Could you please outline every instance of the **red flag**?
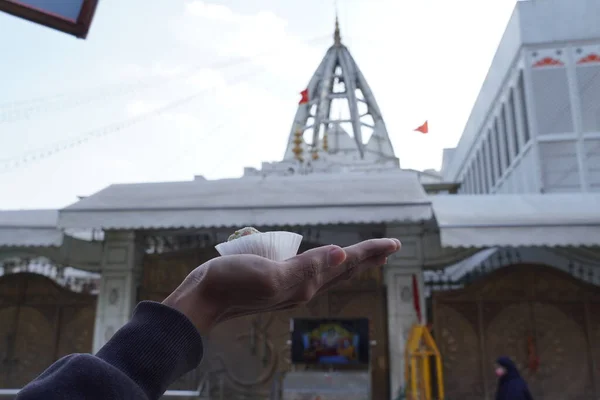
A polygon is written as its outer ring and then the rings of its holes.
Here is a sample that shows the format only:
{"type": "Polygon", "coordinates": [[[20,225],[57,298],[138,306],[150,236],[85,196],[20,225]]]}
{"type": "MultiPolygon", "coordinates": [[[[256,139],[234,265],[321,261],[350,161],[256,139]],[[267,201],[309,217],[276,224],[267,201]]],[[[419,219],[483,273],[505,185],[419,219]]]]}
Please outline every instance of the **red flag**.
{"type": "Polygon", "coordinates": [[[416,275],[412,274],[412,287],[413,299],[413,303],[417,317],[417,320],[420,325],[422,322],[421,306],[420,302],[419,289],[418,283],[416,275]]]}
{"type": "Polygon", "coordinates": [[[423,124],[414,130],[415,131],[422,132],[420,133],[427,134],[428,132],[428,121],[425,121],[423,124]]]}
{"type": "Polygon", "coordinates": [[[307,104],[309,101],[309,96],[308,89],[306,89],[300,92],[301,96],[301,99],[299,103],[300,105],[305,104],[307,104]]]}

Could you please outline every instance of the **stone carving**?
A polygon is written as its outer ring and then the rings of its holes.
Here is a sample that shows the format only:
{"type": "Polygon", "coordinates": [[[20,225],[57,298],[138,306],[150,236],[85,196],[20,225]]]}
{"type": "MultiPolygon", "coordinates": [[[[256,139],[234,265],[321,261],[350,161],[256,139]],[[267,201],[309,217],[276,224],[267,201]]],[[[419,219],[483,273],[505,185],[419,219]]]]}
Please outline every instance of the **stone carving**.
{"type": "Polygon", "coordinates": [[[400,291],[400,298],[402,302],[407,303],[411,303],[413,300],[413,295],[412,290],[411,288],[407,286],[403,286],[400,291]]]}
{"type": "Polygon", "coordinates": [[[109,293],[108,300],[110,305],[116,305],[119,299],[119,292],[116,288],[112,288],[109,293]]]}

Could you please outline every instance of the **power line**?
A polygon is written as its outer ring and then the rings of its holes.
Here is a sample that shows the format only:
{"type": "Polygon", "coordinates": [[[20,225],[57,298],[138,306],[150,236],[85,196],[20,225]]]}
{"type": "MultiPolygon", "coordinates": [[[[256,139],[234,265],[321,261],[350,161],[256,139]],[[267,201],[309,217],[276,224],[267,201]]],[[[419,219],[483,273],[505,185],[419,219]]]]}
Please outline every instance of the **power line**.
{"type": "MultiPolygon", "coordinates": [[[[95,138],[103,137],[118,132],[151,118],[160,115],[191,102],[204,94],[208,91],[217,89],[214,87],[207,90],[203,90],[181,99],[176,100],[165,105],[154,109],[131,118],[107,125],[103,127],[89,131],[74,138],[58,142],[46,148],[29,152],[18,158],[12,159],[0,160],[0,173],[4,173],[27,164],[44,159],[61,152],[84,144],[95,138]]],[[[263,71],[262,70],[242,75],[228,84],[235,84],[240,82],[263,71]]],[[[224,126],[226,121],[219,125],[219,127],[224,126]]]]}
{"type": "MultiPolygon", "coordinates": [[[[144,90],[160,87],[180,79],[189,77],[203,69],[210,69],[217,70],[245,64],[254,61],[258,58],[276,53],[281,54],[282,49],[273,48],[250,57],[240,57],[207,65],[197,65],[185,70],[169,76],[153,75],[135,83],[125,83],[109,84],[75,93],[66,93],[26,100],[0,104],[0,123],[13,122],[28,118],[36,114],[44,112],[58,111],[91,103],[96,101],[129,94],[134,94],[144,90]]],[[[323,35],[308,40],[304,43],[311,44],[330,38],[330,35],[323,35]]]]}

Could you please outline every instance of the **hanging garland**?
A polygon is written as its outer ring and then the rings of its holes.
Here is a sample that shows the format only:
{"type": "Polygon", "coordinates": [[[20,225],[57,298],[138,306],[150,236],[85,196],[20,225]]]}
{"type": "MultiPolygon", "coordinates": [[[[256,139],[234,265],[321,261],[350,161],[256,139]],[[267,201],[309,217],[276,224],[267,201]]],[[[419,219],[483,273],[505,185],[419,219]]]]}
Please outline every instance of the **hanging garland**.
{"type": "Polygon", "coordinates": [[[538,355],[534,337],[530,334],[527,338],[527,344],[528,364],[528,368],[531,372],[536,373],[540,365],[540,359],[538,355]]]}

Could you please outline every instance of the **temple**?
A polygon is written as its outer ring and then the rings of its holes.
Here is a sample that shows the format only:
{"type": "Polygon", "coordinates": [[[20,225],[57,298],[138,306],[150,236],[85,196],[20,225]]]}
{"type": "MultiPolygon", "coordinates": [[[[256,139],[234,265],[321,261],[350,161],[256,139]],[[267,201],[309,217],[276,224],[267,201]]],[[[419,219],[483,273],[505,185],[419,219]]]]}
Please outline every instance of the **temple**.
{"type": "Polygon", "coordinates": [[[301,251],[331,243],[343,246],[370,238],[397,237],[404,249],[381,266],[320,296],[299,309],[242,318],[224,323],[211,333],[205,362],[173,385],[164,398],[324,399],[328,398],[394,400],[417,394],[424,399],[438,388],[433,379],[415,381],[414,368],[414,332],[433,336],[442,361],[439,370],[448,399],[494,399],[493,360],[502,354],[514,358],[535,397],[550,400],[599,398],[600,394],[599,351],[600,313],[600,194],[595,180],[600,152],[593,145],[600,133],[594,122],[596,73],[600,66],[600,24],[577,16],[600,14],[600,5],[594,0],[518,2],[458,146],[446,151],[442,172],[403,170],[391,144],[384,119],[366,80],[345,45],[337,22],[332,45],[307,85],[307,93],[290,124],[289,139],[281,162],[263,164],[261,169],[246,168],[241,179],[207,180],[199,175],[190,181],[112,185],[60,210],[0,211],[0,395],[12,395],[59,357],[72,352],[96,352],[127,320],[139,300],[163,300],[196,266],[217,255],[214,247],[240,226],[254,226],[263,231],[288,230],[304,235],[301,251]],[[334,340],[341,330],[330,329],[317,338],[327,351],[342,348],[348,359],[361,358],[352,350],[367,336],[367,361],[353,366],[298,362],[291,350],[295,346],[309,346],[312,341],[298,342],[290,332],[290,320],[329,320],[335,318],[368,322],[368,333],[343,334],[343,344],[334,340]],[[559,122],[547,123],[549,115],[559,122]]]}
{"type": "Polygon", "coordinates": [[[336,20],[333,44],[328,50],[309,82],[306,91],[307,101],[299,104],[291,127],[287,145],[282,162],[263,164],[260,171],[250,168],[246,169],[245,175],[256,175],[279,174],[286,175],[316,172],[342,172],[399,169],[399,161],[394,152],[383,117],[371,89],[347,47],[343,44],[338,21],[336,20]]]}

